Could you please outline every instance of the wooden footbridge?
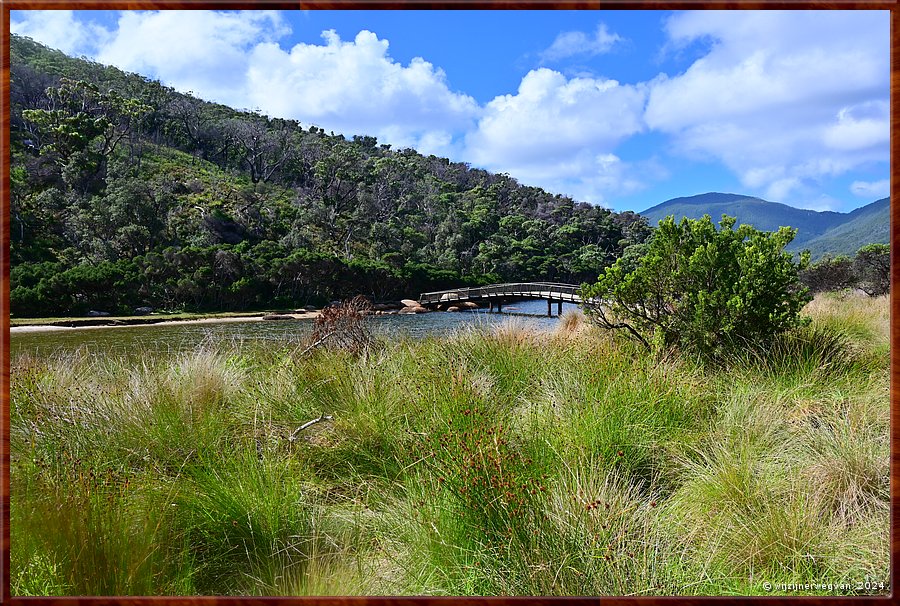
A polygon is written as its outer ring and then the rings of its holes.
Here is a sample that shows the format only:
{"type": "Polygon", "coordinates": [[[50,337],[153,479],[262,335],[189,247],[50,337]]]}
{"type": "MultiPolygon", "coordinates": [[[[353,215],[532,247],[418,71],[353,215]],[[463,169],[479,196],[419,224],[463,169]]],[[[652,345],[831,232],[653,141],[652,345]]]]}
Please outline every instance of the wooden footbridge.
{"type": "Polygon", "coordinates": [[[425,307],[434,307],[449,306],[456,303],[471,302],[482,304],[487,303],[489,307],[489,311],[493,311],[495,306],[498,312],[502,311],[502,305],[510,301],[525,299],[547,299],[547,316],[552,315],[552,303],[557,302],[557,314],[562,313],[562,302],[581,304],[580,286],[568,284],[541,282],[531,283],[516,283],[496,284],[479,287],[471,287],[424,293],[419,296],[419,303],[425,307]]]}

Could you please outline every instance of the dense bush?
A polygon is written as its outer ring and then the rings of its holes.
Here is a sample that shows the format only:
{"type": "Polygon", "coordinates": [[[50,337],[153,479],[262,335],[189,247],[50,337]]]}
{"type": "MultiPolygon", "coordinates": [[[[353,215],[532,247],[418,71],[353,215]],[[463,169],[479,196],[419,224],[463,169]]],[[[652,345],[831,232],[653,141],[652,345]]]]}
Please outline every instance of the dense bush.
{"type": "Polygon", "coordinates": [[[857,276],[858,287],[871,296],[880,296],[890,291],[890,247],[885,244],[871,244],[860,248],[854,261],[854,270],[857,276]]]}
{"type": "Polygon", "coordinates": [[[422,263],[406,263],[398,267],[382,262],[362,259],[347,261],[331,254],[281,246],[270,241],[252,246],[247,242],[236,245],[223,244],[205,247],[170,247],[128,259],[70,265],[49,262],[15,265],[11,271],[11,304],[14,314],[23,317],[82,314],[90,310],[100,310],[118,314],[130,314],[136,307],[149,306],[164,310],[208,311],[287,308],[309,305],[321,306],[333,300],[348,298],[361,294],[374,301],[387,300],[463,285],[477,285],[483,281],[476,277],[422,263]]]}
{"type": "Polygon", "coordinates": [[[806,265],[806,259],[797,264],[784,249],[797,232],[787,227],[775,232],[763,232],[745,224],[734,229],[735,219],[724,215],[718,231],[708,215],[698,220],[684,219],[678,224],[671,216],[661,221],[639,258],[628,254],[601,274],[597,283],[583,287],[584,298],[593,299],[586,306],[593,319],[603,328],[620,330],[649,349],[661,350],[675,346],[708,359],[735,348],[764,342],[780,332],[803,323],[799,310],[810,300],[808,289],[799,282],[798,271],[806,265]]]}
{"type": "Polygon", "coordinates": [[[870,244],[859,249],[853,259],[845,256],[827,257],[801,271],[800,279],[814,293],[819,292],[838,291],[850,288],[857,288],[874,297],[886,294],[890,288],[890,247],[884,244],[870,244]]]}
{"type": "Polygon", "coordinates": [[[809,288],[812,293],[823,292],[832,292],[854,287],[856,281],[853,266],[853,260],[845,256],[831,257],[826,257],[802,270],[800,274],[801,281],[809,288]]]}

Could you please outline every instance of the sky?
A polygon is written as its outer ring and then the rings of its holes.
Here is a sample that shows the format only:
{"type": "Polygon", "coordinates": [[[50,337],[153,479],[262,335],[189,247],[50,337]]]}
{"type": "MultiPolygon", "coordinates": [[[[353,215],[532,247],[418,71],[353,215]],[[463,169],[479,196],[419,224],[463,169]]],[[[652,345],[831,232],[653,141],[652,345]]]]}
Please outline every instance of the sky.
{"type": "Polygon", "coordinates": [[[316,126],[345,135],[370,134],[398,149],[407,147],[508,175],[523,183],[617,210],[641,211],[671,198],[715,191],[750,195],[798,207],[845,212],[889,195],[889,11],[11,11],[11,30],[59,50],[143,75],[200,98],[316,126]]]}

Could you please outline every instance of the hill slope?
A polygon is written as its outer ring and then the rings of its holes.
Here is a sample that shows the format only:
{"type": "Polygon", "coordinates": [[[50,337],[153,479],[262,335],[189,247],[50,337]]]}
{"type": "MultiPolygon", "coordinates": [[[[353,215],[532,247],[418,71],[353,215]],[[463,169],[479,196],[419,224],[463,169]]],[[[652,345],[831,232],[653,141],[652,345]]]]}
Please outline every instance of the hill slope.
{"type": "Polygon", "coordinates": [[[884,198],[848,213],[844,221],[821,235],[805,242],[803,248],[809,249],[814,260],[827,254],[834,256],[841,255],[853,256],[860,247],[872,243],[889,243],[890,215],[890,198],[884,198]]]}
{"type": "Polygon", "coordinates": [[[877,201],[848,213],[826,211],[822,212],[797,208],[744,195],[712,192],[694,196],[671,199],[639,213],[653,225],[666,216],[673,215],[678,219],[685,217],[696,219],[708,213],[716,222],[724,214],[738,218],[738,223],[750,224],[761,230],[772,231],[782,226],[798,228],[798,235],[788,248],[798,251],[809,248],[815,258],[828,254],[852,254],[863,245],[875,242],[887,242],[887,229],[889,213],[889,198],[877,201]]]}
{"type": "Polygon", "coordinates": [[[592,280],[630,244],[642,241],[650,231],[644,218],[632,212],[618,213],[516,183],[515,179],[408,149],[393,149],[364,134],[350,139],[293,121],[238,111],[191,97],[135,74],[70,57],[15,34],[11,38],[11,304],[14,315],[82,313],[89,309],[123,310],[145,305],[169,309],[228,310],[313,304],[361,293],[377,299],[416,295],[420,291],[496,281],[545,280],[576,283],[592,280]]]}

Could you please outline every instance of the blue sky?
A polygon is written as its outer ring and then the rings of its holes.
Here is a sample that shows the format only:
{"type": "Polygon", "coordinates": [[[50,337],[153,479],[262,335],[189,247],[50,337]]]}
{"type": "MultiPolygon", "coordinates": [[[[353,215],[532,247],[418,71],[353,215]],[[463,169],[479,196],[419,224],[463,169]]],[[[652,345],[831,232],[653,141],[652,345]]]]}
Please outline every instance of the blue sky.
{"type": "Polygon", "coordinates": [[[619,210],[642,210],[670,198],[712,191],[743,193],[800,207],[846,212],[889,194],[889,12],[883,11],[241,11],[13,11],[10,29],[66,52],[139,73],[202,98],[298,120],[348,135],[369,134],[396,147],[410,147],[516,177],[518,181],[619,210]]]}

